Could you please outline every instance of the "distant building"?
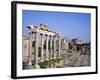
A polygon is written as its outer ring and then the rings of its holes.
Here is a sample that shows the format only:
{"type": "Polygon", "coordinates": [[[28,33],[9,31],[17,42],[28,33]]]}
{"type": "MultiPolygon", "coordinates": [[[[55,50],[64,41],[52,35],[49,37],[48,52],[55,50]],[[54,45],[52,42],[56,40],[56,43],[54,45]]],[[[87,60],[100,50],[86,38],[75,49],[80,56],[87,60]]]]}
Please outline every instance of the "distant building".
{"type": "Polygon", "coordinates": [[[62,38],[61,41],[61,49],[64,50],[62,49],[67,50],[69,49],[69,42],[70,42],[68,38],[62,38]]]}
{"type": "Polygon", "coordinates": [[[79,44],[80,45],[84,43],[78,38],[74,38],[76,39],[72,39],[72,42],[75,44],[79,44]]]}

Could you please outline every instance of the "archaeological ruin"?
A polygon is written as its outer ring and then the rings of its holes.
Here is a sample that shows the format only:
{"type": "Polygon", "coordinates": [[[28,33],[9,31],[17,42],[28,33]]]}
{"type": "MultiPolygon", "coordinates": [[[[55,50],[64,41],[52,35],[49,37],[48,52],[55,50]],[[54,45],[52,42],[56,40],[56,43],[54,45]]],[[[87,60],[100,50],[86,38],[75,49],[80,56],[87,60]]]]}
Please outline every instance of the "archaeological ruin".
{"type": "Polygon", "coordinates": [[[57,68],[72,67],[89,66],[92,64],[90,62],[91,58],[90,46],[90,42],[88,43],[84,43],[80,40],[79,39],[79,38],[71,40],[68,40],[70,39],[64,37],[63,39],[59,32],[56,32],[48,28],[50,27],[46,24],[41,24],[37,26],[35,25],[31,25],[27,26],[28,30],[28,34],[30,35],[27,36],[23,35],[22,46],[23,49],[22,52],[23,69],[33,69],[50,68],[57,68]]]}

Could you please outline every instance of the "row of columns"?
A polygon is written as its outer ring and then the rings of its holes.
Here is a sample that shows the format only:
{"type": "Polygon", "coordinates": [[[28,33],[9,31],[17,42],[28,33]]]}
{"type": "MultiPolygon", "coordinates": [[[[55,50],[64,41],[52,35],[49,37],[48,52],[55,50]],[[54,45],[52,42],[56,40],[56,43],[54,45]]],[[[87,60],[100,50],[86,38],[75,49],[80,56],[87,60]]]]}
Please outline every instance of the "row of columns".
{"type": "MultiPolygon", "coordinates": [[[[46,60],[54,58],[56,58],[56,38],[57,36],[54,36],[50,35],[50,36],[46,34],[45,37],[46,35],[46,54],[45,52],[46,56],[46,60]],[[50,52],[49,54],[48,48],[49,36],[50,38],[50,52]],[[54,42],[53,44],[51,43],[54,42]],[[53,50],[52,48],[53,46],[53,50]],[[52,55],[53,55],[53,56],[52,57],[52,55]],[[49,56],[50,56],[50,57],[49,58],[49,56]]],[[[38,32],[33,33],[35,34],[35,56],[34,57],[35,61],[34,68],[37,68],[35,69],[40,68],[38,64],[39,58],[38,59],[38,54],[39,50],[38,52],[39,40],[39,35],[41,35],[41,57],[40,58],[42,62],[44,59],[44,34],[41,34],[38,32]]],[[[32,64],[32,38],[33,34],[31,31],[29,34],[29,58],[28,65],[31,66],[32,64]]],[[[59,42],[58,45],[59,43],[58,48],[58,57],[60,57],[60,36],[58,36],[58,42],[59,42]]]]}
{"type": "MultiPolygon", "coordinates": [[[[52,57],[55,58],[56,58],[56,53],[55,55],[56,51],[56,36],[52,36],[50,35],[50,54],[48,51],[48,44],[49,38],[48,40],[49,36],[49,35],[46,35],[46,60],[48,60],[48,58],[52,59],[52,57]],[[52,46],[54,45],[54,48],[52,50],[52,46]],[[51,43],[54,41],[54,44],[51,43]],[[51,55],[55,54],[54,55],[54,56],[51,55]],[[53,53],[53,51],[54,51],[54,52],[53,53]],[[49,57],[49,56],[50,56],[50,57],[49,57]]],[[[43,61],[44,57],[43,59],[44,49],[43,50],[44,47],[44,40],[43,36],[45,35],[41,34],[41,61],[43,61]]],[[[58,57],[60,57],[60,37],[58,35],[58,45],[59,43],[58,48],[58,57]]]]}

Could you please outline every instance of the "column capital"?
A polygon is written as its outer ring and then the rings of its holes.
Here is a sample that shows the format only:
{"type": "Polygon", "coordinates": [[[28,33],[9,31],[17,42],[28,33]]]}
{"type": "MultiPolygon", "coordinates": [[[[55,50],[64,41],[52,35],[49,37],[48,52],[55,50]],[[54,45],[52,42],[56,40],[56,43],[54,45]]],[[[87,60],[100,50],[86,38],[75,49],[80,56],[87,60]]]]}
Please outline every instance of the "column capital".
{"type": "Polygon", "coordinates": [[[29,32],[29,34],[33,34],[35,32],[29,32]]]}
{"type": "Polygon", "coordinates": [[[35,31],[34,34],[35,34],[40,32],[35,31]]]}
{"type": "Polygon", "coordinates": [[[50,35],[48,36],[52,37],[54,36],[50,35]]]}
{"type": "Polygon", "coordinates": [[[41,36],[45,34],[40,33],[41,36]]]}
{"type": "Polygon", "coordinates": [[[60,35],[58,35],[58,38],[60,38],[60,35]]]}
{"type": "Polygon", "coordinates": [[[55,38],[56,36],[57,35],[52,36],[55,38]]]}
{"type": "Polygon", "coordinates": [[[31,32],[35,34],[37,32],[35,31],[33,32],[31,32]]]}
{"type": "Polygon", "coordinates": [[[45,34],[45,36],[48,36],[48,34],[45,34]]]}

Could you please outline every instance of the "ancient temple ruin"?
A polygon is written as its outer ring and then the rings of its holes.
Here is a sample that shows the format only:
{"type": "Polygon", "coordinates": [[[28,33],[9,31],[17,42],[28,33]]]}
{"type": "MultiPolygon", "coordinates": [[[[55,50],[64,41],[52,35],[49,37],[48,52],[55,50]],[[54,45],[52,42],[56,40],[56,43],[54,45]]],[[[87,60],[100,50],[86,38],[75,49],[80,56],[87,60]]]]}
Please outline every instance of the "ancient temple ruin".
{"type": "Polygon", "coordinates": [[[91,58],[90,55],[91,57],[90,46],[90,42],[88,43],[84,43],[78,38],[70,40],[69,39],[64,37],[63,39],[59,32],[54,32],[56,31],[51,30],[47,24],[41,24],[39,25],[29,25],[27,26],[28,32],[28,36],[23,36],[22,45],[23,50],[22,54],[23,64],[23,69],[32,69],[49,68],[56,68],[71,67],[88,66],[92,65],[91,64],[90,62],[91,58]]]}
{"type": "Polygon", "coordinates": [[[29,68],[33,68],[32,67],[36,69],[39,68],[41,67],[38,65],[39,61],[41,61],[41,62],[45,60],[53,59],[57,59],[55,58],[58,57],[60,58],[60,34],[54,31],[50,30],[47,24],[41,24],[38,26],[31,25],[27,26],[29,30],[29,43],[28,58],[28,64],[29,68]],[[34,35],[35,37],[34,36],[35,42],[35,49],[34,52],[35,50],[34,54],[35,52],[34,57],[34,67],[32,64],[32,42],[33,44],[32,39],[34,35]],[[41,43],[40,60],[38,55],[40,54],[39,53],[39,45],[40,47],[39,43],[41,43]],[[58,41],[58,49],[56,52],[56,41],[58,41]],[[45,53],[44,51],[44,42],[46,42],[45,48],[46,46],[45,53]],[[49,48],[50,45],[50,50],[49,48]],[[49,42],[49,46],[48,44],[49,42]],[[44,56],[45,54],[45,58],[44,56]]]}

